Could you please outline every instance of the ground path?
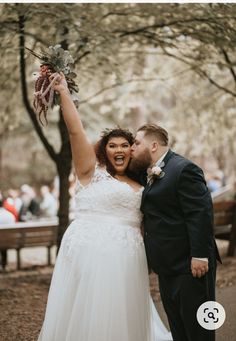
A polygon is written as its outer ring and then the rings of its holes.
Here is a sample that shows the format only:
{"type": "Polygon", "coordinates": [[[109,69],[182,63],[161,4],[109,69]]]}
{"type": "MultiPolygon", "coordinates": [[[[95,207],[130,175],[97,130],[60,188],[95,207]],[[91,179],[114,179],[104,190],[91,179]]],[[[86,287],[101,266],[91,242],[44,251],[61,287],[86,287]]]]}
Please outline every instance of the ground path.
{"type": "MultiPolygon", "coordinates": [[[[36,341],[42,323],[52,271],[54,267],[36,266],[31,266],[22,271],[13,271],[13,264],[6,273],[0,273],[0,341],[36,341]]],[[[216,341],[236,341],[236,258],[229,258],[223,257],[224,265],[218,267],[217,282],[217,301],[223,305],[226,311],[226,319],[225,323],[217,332],[217,337],[216,341]]],[[[160,314],[166,324],[166,317],[161,304],[156,276],[150,275],[150,282],[151,292],[160,314]]]]}

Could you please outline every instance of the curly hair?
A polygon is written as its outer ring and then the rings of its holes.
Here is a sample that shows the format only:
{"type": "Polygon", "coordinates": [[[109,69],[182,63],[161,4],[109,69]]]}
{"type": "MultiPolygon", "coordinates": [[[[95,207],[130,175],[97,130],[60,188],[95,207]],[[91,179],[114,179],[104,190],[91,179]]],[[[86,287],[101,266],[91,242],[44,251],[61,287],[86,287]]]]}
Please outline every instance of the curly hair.
{"type": "Polygon", "coordinates": [[[131,146],[134,142],[134,137],[132,133],[127,129],[123,129],[119,127],[112,129],[106,129],[102,131],[100,140],[95,144],[95,151],[98,162],[101,167],[105,166],[108,172],[113,176],[115,175],[115,170],[111,163],[110,162],[107,157],[106,150],[106,146],[110,139],[114,137],[122,137],[127,140],[127,141],[130,145],[131,146]]]}

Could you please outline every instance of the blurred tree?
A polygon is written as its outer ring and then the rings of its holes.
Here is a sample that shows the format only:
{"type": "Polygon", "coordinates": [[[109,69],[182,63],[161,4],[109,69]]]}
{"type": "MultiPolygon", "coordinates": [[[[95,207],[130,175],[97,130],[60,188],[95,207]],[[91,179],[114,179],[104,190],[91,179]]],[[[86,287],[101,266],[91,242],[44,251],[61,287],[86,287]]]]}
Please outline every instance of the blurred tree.
{"type": "Polygon", "coordinates": [[[3,4],[0,8],[1,17],[0,48],[1,53],[0,80],[2,86],[0,118],[4,123],[3,134],[14,125],[21,124],[30,125],[21,116],[26,108],[35,130],[49,155],[55,164],[60,178],[60,207],[59,211],[60,229],[59,244],[62,235],[68,223],[68,177],[71,170],[71,156],[68,135],[60,112],[53,111],[49,118],[49,129],[41,129],[31,105],[33,83],[32,72],[38,63],[24,50],[25,45],[35,50],[60,42],[76,57],[77,72],[80,77],[82,116],[84,124],[92,136],[105,121],[108,125],[124,121],[134,127],[134,122],[138,116],[139,121],[155,119],[163,120],[173,133],[173,143],[187,153],[195,153],[194,143],[191,138],[195,133],[197,137],[201,128],[201,143],[205,146],[210,145],[218,132],[224,127],[225,139],[218,142],[210,151],[218,154],[229,135],[226,131],[231,119],[235,116],[234,110],[236,93],[235,88],[236,77],[234,67],[236,5],[232,4],[164,4],[37,4],[3,4]],[[222,111],[227,103],[227,118],[222,123],[222,111]],[[24,108],[20,105],[20,91],[22,91],[24,108]],[[147,104],[143,107],[144,97],[147,104]],[[178,133],[184,127],[184,132],[178,133]],[[168,109],[168,115],[164,114],[168,109]]]}

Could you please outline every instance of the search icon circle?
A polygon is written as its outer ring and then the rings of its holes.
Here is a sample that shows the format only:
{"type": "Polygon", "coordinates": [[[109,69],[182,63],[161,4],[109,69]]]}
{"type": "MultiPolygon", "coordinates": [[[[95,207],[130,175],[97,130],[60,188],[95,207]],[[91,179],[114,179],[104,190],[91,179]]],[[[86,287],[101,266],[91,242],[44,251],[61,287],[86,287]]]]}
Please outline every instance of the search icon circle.
{"type": "Polygon", "coordinates": [[[204,328],[208,330],[215,330],[221,327],[225,321],[226,315],[224,308],[221,304],[215,301],[208,301],[206,302],[205,302],[198,308],[197,313],[197,320],[200,325],[204,328]]]}

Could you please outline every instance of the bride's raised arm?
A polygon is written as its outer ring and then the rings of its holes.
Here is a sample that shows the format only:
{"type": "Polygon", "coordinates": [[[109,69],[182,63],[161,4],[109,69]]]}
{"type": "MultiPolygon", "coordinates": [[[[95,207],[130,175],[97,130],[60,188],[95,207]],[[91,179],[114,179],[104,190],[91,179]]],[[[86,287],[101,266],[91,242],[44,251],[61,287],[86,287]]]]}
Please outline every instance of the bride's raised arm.
{"type": "Polygon", "coordinates": [[[61,102],[61,106],[64,119],[69,133],[72,152],[72,156],[75,168],[76,173],[79,180],[85,183],[89,182],[94,171],[96,161],[96,157],[94,149],[92,145],[89,141],[87,137],[86,133],[83,127],[79,114],[71,97],[64,75],[60,73],[54,86],[54,90],[58,92],[60,96],[61,102]]]}

